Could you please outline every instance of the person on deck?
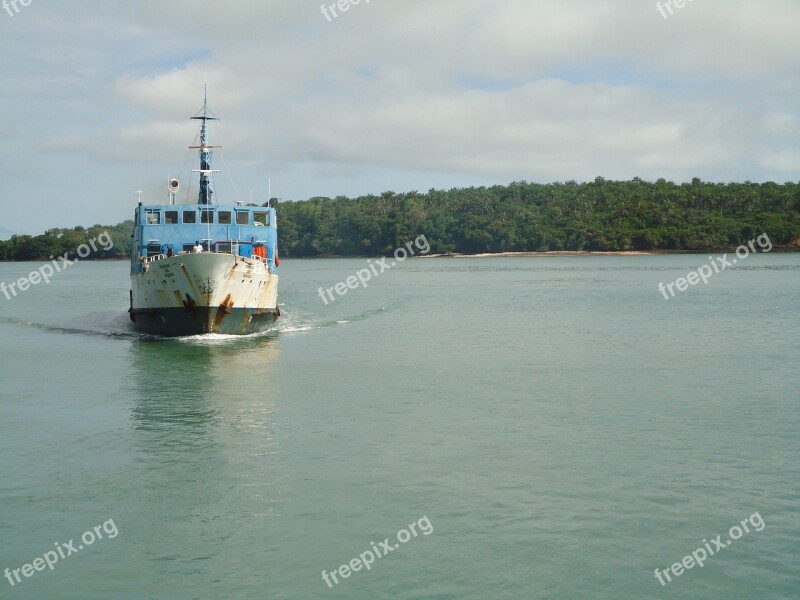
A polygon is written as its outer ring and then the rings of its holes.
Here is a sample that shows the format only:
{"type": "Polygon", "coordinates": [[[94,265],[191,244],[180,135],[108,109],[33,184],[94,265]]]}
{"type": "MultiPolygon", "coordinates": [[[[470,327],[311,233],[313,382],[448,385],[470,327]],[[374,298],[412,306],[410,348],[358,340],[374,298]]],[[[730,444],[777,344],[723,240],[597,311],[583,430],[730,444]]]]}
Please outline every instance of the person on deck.
{"type": "Polygon", "coordinates": [[[199,241],[196,241],[195,245],[193,248],[193,253],[201,253],[203,252],[203,248],[199,241]]]}

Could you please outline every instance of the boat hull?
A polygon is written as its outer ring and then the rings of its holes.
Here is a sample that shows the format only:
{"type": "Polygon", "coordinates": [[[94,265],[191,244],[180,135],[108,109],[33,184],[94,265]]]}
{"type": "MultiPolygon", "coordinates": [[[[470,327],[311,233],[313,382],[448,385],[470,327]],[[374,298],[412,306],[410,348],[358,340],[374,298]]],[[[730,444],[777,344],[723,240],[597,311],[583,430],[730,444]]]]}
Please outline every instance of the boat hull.
{"type": "Polygon", "coordinates": [[[134,272],[131,277],[130,315],[137,331],[155,335],[175,337],[214,333],[239,335],[257,333],[269,329],[280,314],[277,297],[278,275],[270,272],[267,264],[258,258],[246,258],[228,254],[201,253],[180,255],[144,263],[139,272],[134,272]]]}
{"type": "Polygon", "coordinates": [[[239,308],[232,310],[229,315],[218,307],[196,307],[190,311],[180,308],[165,308],[133,311],[132,316],[137,331],[154,335],[170,337],[192,336],[210,333],[240,335],[259,333],[269,329],[278,317],[278,313],[259,313],[254,309],[239,308]]]}

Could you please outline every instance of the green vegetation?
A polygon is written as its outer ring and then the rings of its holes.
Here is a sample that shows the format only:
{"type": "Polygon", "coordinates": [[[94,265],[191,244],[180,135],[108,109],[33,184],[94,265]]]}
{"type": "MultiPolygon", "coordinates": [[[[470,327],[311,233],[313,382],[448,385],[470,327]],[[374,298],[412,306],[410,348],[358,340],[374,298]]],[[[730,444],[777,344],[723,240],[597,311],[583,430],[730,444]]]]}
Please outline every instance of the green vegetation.
{"type": "MultiPolygon", "coordinates": [[[[424,233],[434,253],[471,253],[517,251],[587,250],[592,251],[648,250],[707,251],[735,247],[766,232],[776,247],[800,246],[800,183],[704,183],[697,179],[685,184],[675,184],[661,179],[653,183],[636,178],[631,181],[611,181],[599,177],[592,182],[540,184],[522,182],[501,186],[396,194],[392,192],[355,198],[313,198],[307,201],[274,203],[278,212],[280,251],[282,257],[354,256],[387,255],[424,233]]],[[[120,258],[129,254],[131,220],[115,226],[50,230],[40,236],[13,236],[9,241],[0,241],[0,260],[40,260],[74,251],[79,245],[107,230],[111,234],[115,246],[107,252],[93,253],[92,258],[120,258]]]]}
{"type": "Polygon", "coordinates": [[[386,255],[424,233],[434,253],[473,253],[515,251],[593,250],[597,251],[650,250],[704,251],[738,246],[766,232],[776,247],[792,244],[800,239],[800,184],[750,183],[715,184],[698,181],[679,185],[661,179],[652,184],[641,180],[611,181],[599,178],[590,183],[571,182],[550,184],[518,183],[502,186],[395,194],[391,192],[358,198],[315,198],[302,202],[277,204],[281,256],[304,257],[335,255],[386,255]]]}
{"type": "Polygon", "coordinates": [[[77,227],[70,229],[52,229],[39,236],[15,235],[6,241],[0,241],[0,260],[35,261],[45,261],[52,257],[57,257],[68,253],[71,257],[75,255],[78,247],[92,239],[96,239],[104,232],[108,232],[113,242],[113,247],[106,251],[96,244],[98,251],[93,251],[87,260],[124,258],[129,256],[131,243],[132,219],[114,226],[106,226],[96,225],[89,228],[77,227]]]}

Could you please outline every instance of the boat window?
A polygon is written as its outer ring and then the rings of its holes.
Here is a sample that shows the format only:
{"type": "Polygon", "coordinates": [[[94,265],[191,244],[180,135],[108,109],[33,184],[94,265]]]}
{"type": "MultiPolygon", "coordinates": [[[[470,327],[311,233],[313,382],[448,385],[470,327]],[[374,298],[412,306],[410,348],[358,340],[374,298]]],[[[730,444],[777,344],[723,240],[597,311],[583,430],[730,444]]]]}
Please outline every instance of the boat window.
{"type": "Polygon", "coordinates": [[[231,224],[231,212],[229,211],[220,211],[218,214],[218,223],[221,224],[231,224]]]}
{"type": "Polygon", "coordinates": [[[213,223],[214,211],[201,209],[200,211],[201,219],[201,223],[213,223]]]}
{"type": "Polygon", "coordinates": [[[216,251],[219,253],[231,253],[231,243],[229,242],[218,242],[216,245],[216,251]]]}
{"type": "Polygon", "coordinates": [[[259,226],[269,226],[268,212],[255,212],[254,215],[255,220],[255,224],[259,226]]]}
{"type": "Polygon", "coordinates": [[[194,244],[190,243],[188,244],[183,244],[182,252],[192,253],[194,249],[194,244]]]}
{"type": "Polygon", "coordinates": [[[191,210],[183,211],[183,223],[187,224],[192,223],[190,224],[196,223],[196,218],[197,216],[195,211],[191,210]]]}
{"type": "Polygon", "coordinates": [[[155,210],[148,209],[146,212],[146,225],[160,225],[160,218],[161,214],[159,210],[155,210]]]}
{"type": "Polygon", "coordinates": [[[165,215],[164,224],[178,224],[178,211],[165,211],[165,215]]]}
{"type": "Polygon", "coordinates": [[[249,225],[249,217],[250,213],[247,211],[236,211],[236,221],[237,225],[249,225]]]}

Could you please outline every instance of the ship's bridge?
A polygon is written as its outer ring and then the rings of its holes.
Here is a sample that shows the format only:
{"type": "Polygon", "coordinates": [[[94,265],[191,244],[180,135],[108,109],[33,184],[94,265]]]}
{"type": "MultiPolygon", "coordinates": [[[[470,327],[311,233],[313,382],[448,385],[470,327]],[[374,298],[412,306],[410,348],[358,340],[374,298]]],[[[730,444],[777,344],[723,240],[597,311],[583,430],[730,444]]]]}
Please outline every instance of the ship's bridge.
{"type": "Polygon", "coordinates": [[[141,271],[147,263],[173,255],[194,252],[198,241],[204,252],[232,254],[249,258],[259,258],[269,266],[271,272],[277,267],[277,226],[275,209],[270,207],[231,205],[169,205],[139,205],[136,210],[131,253],[132,271],[141,271]]]}

